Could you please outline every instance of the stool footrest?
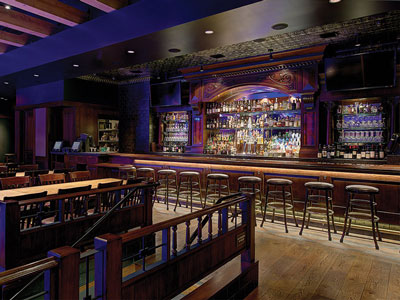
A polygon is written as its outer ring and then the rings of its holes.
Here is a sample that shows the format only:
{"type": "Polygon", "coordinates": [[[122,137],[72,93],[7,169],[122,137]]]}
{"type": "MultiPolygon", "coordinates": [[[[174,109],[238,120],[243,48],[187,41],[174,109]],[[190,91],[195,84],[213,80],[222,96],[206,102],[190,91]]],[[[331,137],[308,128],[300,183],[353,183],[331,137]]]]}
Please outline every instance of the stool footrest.
{"type": "MultiPolygon", "coordinates": [[[[349,219],[356,220],[371,220],[371,214],[358,212],[349,212],[348,215],[349,219]]],[[[374,218],[374,222],[379,222],[380,218],[379,217],[375,215],[374,218]]]]}
{"type": "MultiPolygon", "coordinates": [[[[309,207],[305,210],[310,214],[319,214],[326,215],[326,208],[322,207],[309,207]]],[[[334,215],[334,211],[330,209],[328,209],[328,213],[330,217],[331,216],[334,215]]]]}
{"type": "MultiPolygon", "coordinates": [[[[267,202],[267,207],[274,208],[281,208],[285,205],[284,204],[283,202],[269,202],[268,204],[267,202]]],[[[286,208],[288,209],[292,209],[293,207],[293,205],[289,203],[286,203],[286,208]]]]}

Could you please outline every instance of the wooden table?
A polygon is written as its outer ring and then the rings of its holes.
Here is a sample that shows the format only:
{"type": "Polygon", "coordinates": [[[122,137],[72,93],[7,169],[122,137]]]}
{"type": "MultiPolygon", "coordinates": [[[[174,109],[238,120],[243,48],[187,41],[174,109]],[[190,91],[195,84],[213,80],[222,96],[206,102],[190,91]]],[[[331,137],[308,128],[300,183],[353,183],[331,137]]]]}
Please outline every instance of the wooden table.
{"type": "Polygon", "coordinates": [[[18,196],[22,195],[42,192],[47,191],[49,195],[53,195],[57,194],[59,189],[64,189],[69,188],[80,187],[84,186],[91,185],[91,189],[96,189],[99,183],[106,183],[117,182],[121,179],[109,178],[104,178],[102,179],[88,180],[84,181],[72,182],[63,183],[59,184],[45,185],[30,187],[20,188],[16,189],[2,190],[0,192],[0,198],[1,202],[6,196],[18,196]]]}

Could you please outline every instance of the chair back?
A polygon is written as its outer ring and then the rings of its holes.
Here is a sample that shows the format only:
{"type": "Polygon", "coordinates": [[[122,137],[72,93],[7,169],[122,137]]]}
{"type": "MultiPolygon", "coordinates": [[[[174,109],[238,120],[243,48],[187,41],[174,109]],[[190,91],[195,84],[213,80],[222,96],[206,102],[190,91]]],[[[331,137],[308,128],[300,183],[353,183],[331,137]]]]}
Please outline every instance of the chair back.
{"type": "MultiPolygon", "coordinates": [[[[105,193],[101,193],[97,194],[98,200],[97,202],[98,212],[105,211],[110,210],[108,209],[112,208],[115,203],[116,197],[116,193],[114,192],[103,192],[105,193]]],[[[115,187],[119,186],[122,184],[122,180],[117,182],[103,183],[99,183],[98,185],[98,189],[101,189],[115,187]]]]}
{"type": "Polygon", "coordinates": [[[19,165],[19,170],[22,171],[34,170],[38,170],[38,164],[27,164],[25,165],[19,165]]]}
{"type": "Polygon", "coordinates": [[[14,177],[16,176],[16,172],[2,172],[4,173],[0,173],[0,178],[9,177],[14,177]]]}
{"type": "Polygon", "coordinates": [[[0,180],[1,186],[3,190],[8,189],[12,189],[25,187],[29,187],[30,185],[30,177],[28,176],[20,176],[18,177],[12,177],[0,178],[0,180]]]}
{"type": "Polygon", "coordinates": [[[7,166],[7,171],[10,172],[15,172],[19,171],[19,167],[18,164],[14,163],[8,163],[7,166]]]}
{"type": "Polygon", "coordinates": [[[65,183],[65,174],[61,173],[59,174],[40,174],[39,177],[40,183],[41,185],[56,184],[61,183],[65,183]]]}
{"type": "MultiPolygon", "coordinates": [[[[89,195],[75,195],[77,196],[72,196],[67,199],[65,205],[65,220],[71,220],[77,217],[84,216],[88,216],[88,203],[89,195]]],[[[58,190],[58,195],[71,194],[77,193],[85,191],[89,191],[91,189],[91,185],[86,186],[61,189],[58,190]]]]}
{"type": "MultiPolygon", "coordinates": [[[[44,217],[44,209],[43,203],[35,203],[31,204],[26,204],[21,206],[20,217],[20,228],[21,230],[37,226],[40,226],[42,221],[44,217]]],[[[8,196],[4,197],[4,201],[8,200],[12,200],[19,201],[28,200],[42,198],[47,196],[47,191],[42,192],[23,195],[17,196],[8,196]]]]}
{"type": "Polygon", "coordinates": [[[69,175],[70,181],[73,182],[79,181],[90,180],[91,178],[91,176],[90,171],[77,171],[73,172],[70,172],[69,175]]]}
{"type": "Polygon", "coordinates": [[[39,175],[42,174],[48,174],[49,172],[49,170],[28,170],[26,171],[25,172],[25,176],[30,176],[31,178],[31,182],[33,186],[40,185],[39,175]]]}
{"type": "Polygon", "coordinates": [[[68,174],[68,173],[73,171],[73,169],[71,168],[65,168],[63,169],[54,169],[53,172],[54,174],[65,173],[63,174],[68,174]]]}

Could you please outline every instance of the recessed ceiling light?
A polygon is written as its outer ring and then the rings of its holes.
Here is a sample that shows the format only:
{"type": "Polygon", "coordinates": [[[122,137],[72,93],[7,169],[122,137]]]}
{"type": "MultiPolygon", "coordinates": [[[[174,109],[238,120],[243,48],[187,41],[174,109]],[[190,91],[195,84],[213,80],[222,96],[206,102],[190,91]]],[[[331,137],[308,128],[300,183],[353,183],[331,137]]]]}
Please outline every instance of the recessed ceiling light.
{"type": "Polygon", "coordinates": [[[73,64],[73,67],[78,68],[79,66],[79,64],[73,64]]]}
{"type": "Polygon", "coordinates": [[[266,41],[266,39],[264,38],[259,38],[252,41],[259,43],[266,41]]]}
{"type": "Polygon", "coordinates": [[[4,84],[7,85],[9,84],[9,82],[5,81],[4,80],[4,84]]]}
{"type": "Polygon", "coordinates": [[[127,53],[129,54],[133,54],[136,52],[133,50],[127,50],[127,53]]]}
{"type": "Polygon", "coordinates": [[[34,77],[39,77],[39,74],[33,74],[34,77]]]}
{"type": "Polygon", "coordinates": [[[223,54],[217,53],[219,54],[215,54],[209,56],[216,59],[217,59],[225,57],[223,54]]]}
{"type": "Polygon", "coordinates": [[[5,5],[5,9],[6,9],[10,10],[11,8],[11,6],[9,5],[5,5]]]}
{"type": "Polygon", "coordinates": [[[271,28],[275,30],[282,30],[287,28],[288,26],[288,24],[284,23],[278,23],[271,26],[271,28]]]}
{"type": "Polygon", "coordinates": [[[173,53],[177,53],[181,51],[180,49],[176,48],[172,48],[168,50],[169,52],[173,53]]]}
{"type": "Polygon", "coordinates": [[[328,2],[333,4],[341,2],[341,0],[328,0],[330,1],[328,2]]]}
{"type": "Polygon", "coordinates": [[[356,47],[360,47],[362,45],[360,43],[356,43],[355,46],[356,47]]]}
{"type": "Polygon", "coordinates": [[[205,34],[209,34],[208,35],[215,33],[214,32],[213,30],[207,30],[206,29],[205,34]]]}

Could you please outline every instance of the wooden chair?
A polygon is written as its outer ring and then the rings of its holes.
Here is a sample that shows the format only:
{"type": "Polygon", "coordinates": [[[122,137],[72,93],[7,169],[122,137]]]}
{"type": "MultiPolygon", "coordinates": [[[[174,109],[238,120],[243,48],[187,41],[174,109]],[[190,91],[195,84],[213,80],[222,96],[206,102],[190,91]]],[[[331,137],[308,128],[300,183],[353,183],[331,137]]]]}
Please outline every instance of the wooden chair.
{"type": "Polygon", "coordinates": [[[22,171],[34,170],[38,170],[38,164],[27,164],[25,165],[19,165],[19,170],[22,171]]]}
{"type": "Polygon", "coordinates": [[[31,178],[31,184],[34,186],[40,185],[40,182],[39,175],[48,174],[49,172],[49,170],[27,170],[29,171],[25,171],[25,176],[30,176],[31,178]]]}
{"type": "Polygon", "coordinates": [[[16,176],[16,172],[2,172],[4,173],[0,173],[0,178],[10,177],[14,177],[16,176]]]}
{"type": "MultiPolygon", "coordinates": [[[[75,218],[88,215],[88,203],[89,195],[75,195],[77,196],[72,196],[67,199],[65,199],[66,201],[64,210],[65,220],[71,220],[75,218]]],[[[71,194],[77,193],[85,191],[89,191],[91,189],[91,185],[86,186],[62,189],[58,189],[58,195],[71,194]]]]}
{"type": "MultiPolygon", "coordinates": [[[[97,194],[97,203],[96,212],[99,212],[106,211],[111,208],[115,204],[116,198],[116,193],[113,191],[109,192],[106,192],[97,194]]],[[[122,179],[121,181],[108,183],[99,183],[98,185],[98,189],[102,189],[120,186],[122,183],[122,179]]]]}
{"type": "Polygon", "coordinates": [[[19,167],[18,164],[14,163],[8,163],[7,166],[7,172],[17,172],[19,171],[19,167]]]}
{"type": "Polygon", "coordinates": [[[25,187],[29,187],[30,185],[30,177],[28,176],[20,176],[18,177],[12,177],[0,178],[0,180],[1,186],[3,190],[8,189],[12,189],[25,187]]]}
{"type": "Polygon", "coordinates": [[[70,172],[69,175],[70,181],[73,182],[79,181],[90,180],[91,179],[91,175],[90,171],[77,171],[73,172],[70,172]]]}
{"type": "MultiPolygon", "coordinates": [[[[26,229],[37,226],[40,226],[45,215],[44,208],[44,203],[34,203],[30,204],[27,204],[20,206],[20,230],[26,229]]],[[[43,198],[47,196],[47,191],[37,193],[18,196],[6,196],[3,201],[10,200],[21,201],[26,200],[30,200],[34,199],[43,198]]]]}
{"type": "Polygon", "coordinates": [[[40,184],[42,185],[55,184],[61,183],[65,183],[65,174],[61,173],[59,174],[43,174],[39,175],[40,184]]]}
{"type": "MultiPolygon", "coordinates": [[[[125,202],[123,205],[123,207],[127,207],[136,205],[141,203],[141,197],[140,197],[143,190],[139,189],[131,195],[125,202]]],[[[142,182],[142,180],[140,179],[133,178],[129,178],[127,181],[126,185],[136,184],[142,182]]],[[[132,189],[126,189],[123,196],[127,195],[131,190],[132,189]]]]}

